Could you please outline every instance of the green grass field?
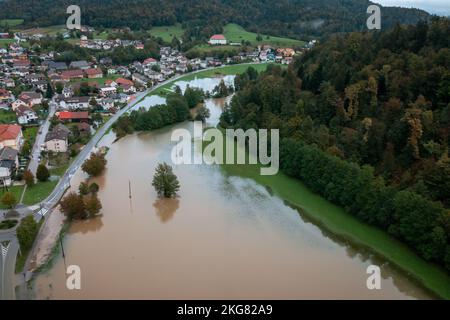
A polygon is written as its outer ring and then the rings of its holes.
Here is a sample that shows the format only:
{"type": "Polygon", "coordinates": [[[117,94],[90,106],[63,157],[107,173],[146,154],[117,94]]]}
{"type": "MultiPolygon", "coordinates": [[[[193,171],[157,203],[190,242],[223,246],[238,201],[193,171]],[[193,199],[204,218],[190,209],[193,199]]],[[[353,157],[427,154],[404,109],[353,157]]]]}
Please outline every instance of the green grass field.
{"type": "MultiPolygon", "coordinates": [[[[24,186],[13,186],[8,188],[8,191],[12,193],[15,197],[17,201],[19,201],[23,191],[24,186]]],[[[3,205],[4,204],[0,202],[0,209],[9,209],[7,206],[3,205]]],[[[4,196],[3,195],[7,192],[3,189],[1,189],[0,194],[0,198],[4,196]]]]}
{"type": "Polygon", "coordinates": [[[15,123],[17,118],[15,112],[3,110],[0,110],[0,124],[6,124],[15,123]]]}
{"type": "Polygon", "coordinates": [[[0,22],[0,26],[2,26],[15,27],[20,25],[23,24],[24,20],[22,19],[1,19],[0,22]]]}
{"type": "Polygon", "coordinates": [[[446,299],[450,299],[450,276],[440,267],[422,259],[406,246],[382,230],[364,223],[348,213],[342,208],[333,204],[327,200],[309,190],[300,180],[289,177],[280,172],[274,176],[260,176],[259,165],[221,165],[226,174],[252,179],[258,183],[268,187],[276,195],[301,211],[308,219],[325,230],[342,239],[349,241],[354,245],[365,248],[388,260],[420,283],[425,287],[439,296],[446,299]]]}
{"type": "Polygon", "coordinates": [[[108,76],[100,78],[95,78],[89,79],[91,78],[74,79],[69,82],[74,83],[91,82],[95,82],[99,84],[100,85],[104,85],[106,80],[114,80],[120,77],[119,75],[108,75],[108,76]]]}
{"type": "Polygon", "coordinates": [[[302,46],[306,43],[299,40],[265,35],[261,34],[262,40],[257,42],[257,33],[249,32],[240,26],[236,24],[231,23],[224,26],[224,35],[229,42],[241,43],[242,40],[251,42],[249,43],[254,46],[266,44],[274,46],[287,47],[295,47],[302,46]]]}
{"type": "Polygon", "coordinates": [[[13,39],[0,39],[0,48],[5,48],[10,44],[16,41],[13,39]]]}
{"type": "Polygon", "coordinates": [[[28,187],[25,193],[23,200],[23,204],[28,205],[33,205],[38,203],[46,199],[54,189],[58,183],[58,179],[54,181],[38,182],[34,185],[32,187],[28,187]]]}
{"type": "Polygon", "coordinates": [[[151,28],[149,31],[150,34],[155,37],[159,37],[163,39],[163,41],[170,43],[175,36],[179,39],[180,39],[183,33],[182,25],[178,23],[178,24],[171,26],[160,26],[151,28]]]}
{"type": "Polygon", "coordinates": [[[65,25],[54,25],[52,26],[45,27],[26,29],[27,30],[22,30],[22,32],[29,35],[38,34],[42,34],[51,36],[55,36],[58,32],[62,34],[67,31],[67,30],[65,25]]]}

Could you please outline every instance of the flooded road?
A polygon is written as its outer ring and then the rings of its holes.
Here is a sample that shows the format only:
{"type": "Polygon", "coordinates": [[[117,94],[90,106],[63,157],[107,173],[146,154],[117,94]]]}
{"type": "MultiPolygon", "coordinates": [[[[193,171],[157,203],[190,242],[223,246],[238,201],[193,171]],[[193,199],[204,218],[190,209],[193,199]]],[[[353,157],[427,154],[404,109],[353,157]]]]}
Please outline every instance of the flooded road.
{"type": "MultiPolygon", "coordinates": [[[[99,197],[103,205],[102,216],[91,220],[73,223],[64,239],[65,259],[58,255],[47,271],[38,276],[34,284],[34,296],[39,299],[292,299],[310,298],[325,299],[347,298],[362,299],[384,299],[428,298],[428,294],[405,276],[382,261],[375,259],[365,251],[340,241],[323,231],[264,187],[251,180],[229,175],[219,166],[197,165],[178,165],[173,168],[181,186],[178,199],[159,199],[151,184],[154,169],[159,162],[170,162],[171,151],[175,144],[169,140],[173,128],[193,129],[193,123],[186,122],[170,128],[128,136],[111,145],[115,134],[109,133],[101,143],[109,146],[107,170],[104,175],[94,180],[100,186],[99,197]],[[368,290],[366,268],[372,264],[380,264],[383,277],[380,290],[368,290]],[[66,290],[66,268],[69,264],[81,267],[81,290],[66,290]],[[128,198],[130,181],[132,198],[128,198]]],[[[210,99],[205,102],[212,115],[207,126],[216,124],[226,99],[210,99]]],[[[79,172],[72,183],[74,189],[85,176],[79,172]]],[[[151,98],[161,104],[160,98],[151,98]]]]}

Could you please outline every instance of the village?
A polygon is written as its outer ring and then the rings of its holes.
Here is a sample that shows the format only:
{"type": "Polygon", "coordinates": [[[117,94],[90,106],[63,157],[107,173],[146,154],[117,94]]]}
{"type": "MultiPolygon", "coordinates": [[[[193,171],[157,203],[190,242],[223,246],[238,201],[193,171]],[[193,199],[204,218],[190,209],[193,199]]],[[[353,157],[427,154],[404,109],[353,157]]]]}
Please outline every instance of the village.
{"type": "MultiPolygon", "coordinates": [[[[90,59],[65,62],[59,60],[60,52],[40,50],[39,41],[47,36],[40,34],[27,35],[19,32],[13,35],[2,33],[1,38],[14,37],[14,42],[0,49],[0,186],[6,188],[23,183],[23,176],[32,161],[43,163],[51,168],[68,163],[82,148],[99,127],[134,98],[136,93],[152,87],[177,75],[211,67],[249,62],[254,63],[270,63],[291,64],[295,55],[302,53],[290,48],[278,48],[268,45],[259,46],[252,51],[243,51],[233,57],[197,57],[189,59],[182,52],[169,46],[160,46],[159,51],[159,58],[151,57],[125,65],[114,64],[112,59],[107,56],[97,60],[93,53],[90,59]],[[43,132],[42,127],[47,119],[50,123],[49,128],[43,132]],[[35,43],[32,47],[24,45],[31,40],[35,43]],[[37,150],[37,159],[33,159],[33,150],[37,150]],[[38,135],[45,135],[40,140],[38,135]]],[[[132,47],[137,50],[144,50],[144,43],[138,40],[104,39],[90,39],[85,35],[81,35],[77,44],[81,48],[106,52],[119,47],[132,47]]],[[[229,42],[224,35],[218,34],[211,36],[207,44],[212,47],[235,44],[229,42]]],[[[93,32],[93,28],[84,26],[82,31],[93,32]]],[[[316,43],[312,41],[304,49],[309,49],[316,43]]],[[[62,38],[67,38],[69,34],[64,34],[62,38]]]]}

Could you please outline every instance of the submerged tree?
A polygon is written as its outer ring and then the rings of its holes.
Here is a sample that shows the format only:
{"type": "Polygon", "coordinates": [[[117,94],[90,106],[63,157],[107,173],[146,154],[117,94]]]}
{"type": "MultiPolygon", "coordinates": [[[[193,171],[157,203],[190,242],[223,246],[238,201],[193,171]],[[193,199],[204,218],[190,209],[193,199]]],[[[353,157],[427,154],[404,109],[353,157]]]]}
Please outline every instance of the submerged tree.
{"type": "Polygon", "coordinates": [[[179,182],[176,176],[173,172],[171,166],[166,163],[160,163],[157,167],[152,183],[159,196],[162,196],[168,198],[174,197],[178,191],[180,187],[179,182]]]}
{"type": "Polygon", "coordinates": [[[204,106],[203,106],[198,109],[195,119],[196,120],[204,122],[206,121],[206,119],[210,117],[210,110],[204,106]]]}

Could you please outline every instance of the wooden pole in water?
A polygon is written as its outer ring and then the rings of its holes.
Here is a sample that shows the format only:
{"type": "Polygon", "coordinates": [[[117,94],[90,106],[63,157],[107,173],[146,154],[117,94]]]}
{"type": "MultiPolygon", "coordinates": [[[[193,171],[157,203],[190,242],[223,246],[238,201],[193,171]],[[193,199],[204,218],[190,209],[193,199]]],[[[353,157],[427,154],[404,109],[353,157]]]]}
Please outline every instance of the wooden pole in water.
{"type": "Polygon", "coordinates": [[[129,181],[129,198],[131,199],[132,198],[131,189],[131,181],[129,181]]]}

